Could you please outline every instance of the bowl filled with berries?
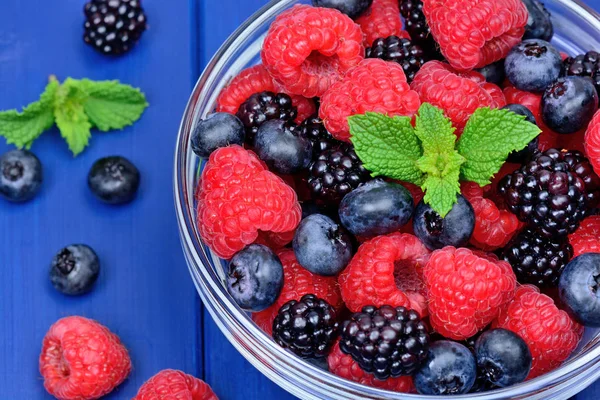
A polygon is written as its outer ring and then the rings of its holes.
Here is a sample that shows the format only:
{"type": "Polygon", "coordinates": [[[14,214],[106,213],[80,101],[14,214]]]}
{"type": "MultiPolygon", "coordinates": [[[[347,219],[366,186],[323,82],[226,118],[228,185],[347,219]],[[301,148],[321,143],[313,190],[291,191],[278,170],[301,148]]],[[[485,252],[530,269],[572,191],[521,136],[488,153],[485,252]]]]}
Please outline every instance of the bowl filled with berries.
{"type": "Polygon", "coordinates": [[[441,397],[491,399],[567,399],[600,377],[600,215],[600,113],[598,107],[600,68],[600,15],[576,0],[494,0],[284,0],[269,2],[232,35],[209,63],[193,91],[181,125],[175,157],[175,200],[182,243],[190,272],[206,308],[229,340],[256,368],[292,394],[305,399],[420,399],[441,397]]]}

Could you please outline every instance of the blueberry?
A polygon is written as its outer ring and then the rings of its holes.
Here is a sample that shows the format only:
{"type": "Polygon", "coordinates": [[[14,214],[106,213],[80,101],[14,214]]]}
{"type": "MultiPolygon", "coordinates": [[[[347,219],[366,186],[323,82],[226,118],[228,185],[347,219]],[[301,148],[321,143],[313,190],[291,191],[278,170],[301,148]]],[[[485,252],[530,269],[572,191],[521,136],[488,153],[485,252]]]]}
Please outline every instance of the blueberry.
{"type": "Polygon", "coordinates": [[[0,195],[6,199],[13,202],[24,202],[30,200],[39,192],[43,178],[43,172],[40,160],[32,153],[26,150],[13,150],[3,154],[0,158],[0,195]]]}
{"type": "Polygon", "coordinates": [[[299,225],[296,231],[293,241],[293,246],[294,252],[299,263],[306,269],[315,274],[326,276],[331,276],[336,275],[344,269],[351,259],[353,254],[352,237],[347,233],[345,229],[328,217],[320,214],[313,214],[303,220],[299,225]]]}
{"type": "Polygon", "coordinates": [[[482,74],[485,78],[487,82],[493,83],[501,87],[505,79],[504,60],[501,60],[476,70],[478,72],[482,74]]]}
{"type": "Polygon", "coordinates": [[[418,392],[427,395],[454,395],[467,393],[471,389],[475,382],[477,372],[475,358],[469,349],[463,345],[452,341],[441,340],[433,343],[430,347],[428,356],[424,363],[417,371],[414,376],[414,383],[418,392]]]}
{"type": "Polygon", "coordinates": [[[415,235],[431,250],[439,249],[448,246],[462,247],[466,245],[470,239],[474,229],[475,221],[475,214],[472,206],[463,196],[459,195],[455,204],[449,213],[443,218],[422,200],[417,206],[415,212],[413,220],[413,226],[415,235]]]}
{"type": "Polygon", "coordinates": [[[245,129],[243,123],[237,116],[227,113],[215,113],[198,122],[194,128],[191,138],[191,144],[193,152],[200,157],[208,157],[212,152],[218,148],[227,146],[232,144],[243,145],[245,138],[245,129]]]}
{"type": "Polygon", "coordinates": [[[522,0],[527,8],[529,14],[524,36],[523,39],[539,39],[547,41],[550,41],[554,32],[550,14],[542,3],[537,0],[522,0]]]}
{"type": "Polygon", "coordinates": [[[589,123],[598,107],[598,95],[592,81],[588,78],[576,76],[560,77],[554,84],[547,88],[543,95],[541,105],[542,117],[547,126],[558,133],[567,134],[576,132],[586,127],[589,123]]]}
{"type": "Polygon", "coordinates": [[[247,311],[256,312],[263,311],[276,301],[283,287],[283,267],[278,257],[267,247],[263,245],[252,244],[234,255],[229,264],[226,280],[227,290],[241,308],[247,311]]]}
{"type": "Polygon", "coordinates": [[[338,10],[347,15],[351,18],[355,18],[359,16],[371,6],[373,0],[312,0],[313,6],[318,7],[333,8],[338,10]]]}
{"type": "Polygon", "coordinates": [[[254,140],[254,147],[258,155],[273,171],[285,174],[294,174],[308,167],[312,156],[312,142],[306,138],[299,136],[289,124],[285,121],[277,119],[268,121],[262,124],[259,129],[254,140]]]}
{"type": "Polygon", "coordinates": [[[100,267],[99,259],[93,249],[86,245],[80,244],[75,244],[64,248],[57,253],[53,258],[50,270],[50,279],[53,285],[59,292],[69,295],[80,295],[89,292],[98,278],[100,267]]]}
{"type": "Polygon", "coordinates": [[[600,327],[600,253],[585,253],[571,260],[566,266],[559,280],[559,296],[565,308],[573,318],[585,326],[594,327],[600,327]]]}
{"type": "Polygon", "coordinates": [[[354,235],[362,237],[370,237],[387,234],[397,231],[409,221],[414,210],[413,198],[408,190],[401,185],[377,179],[369,182],[347,194],[343,199],[339,208],[339,214],[342,224],[354,235]]]}
{"type": "Polygon", "coordinates": [[[533,92],[542,92],[555,81],[560,75],[562,64],[562,59],[559,52],[549,43],[545,41],[537,39],[525,40],[512,48],[505,60],[505,69],[506,75],[510,82],[517,88],[521,90],[533,92]]]}
{"type": "Polygon", "coordinates": [[[127,203],[133,200],[139,187],[140,181],[140,174],[135,165],[125,158],[120,156],[112,156],[99,159],[94,163],[89,172],[88,177],[88,185],[94,195],[103,202],[110,204],[122,204],[127,203]]]}
{"type": "Polygon", "coordinates": [[[524,340],[516,334],[511,331],[503,329],[494,329],[485,332],[478,338],[475,344],[475,354],[479,373],[485,377],[491,384],[501,387],[507,387],[524,381],[527,377],[530,371],[532,363],[532,356],[528,347],[524,340]]]}
{"type": "MultiPolygon", "coordinates": [[[[510,154],[507,159],[508,162],[523,164],[530,159],[532,155],[538,151],[539,141],[538,137],[536,137],[523,149],[519,151],[515,151],[510,154]]],[[[537,125],[535,117],[531,111],[526,107],[520,104],[509,104],[501,108],[503,109],[507,109],[517,114],[525,116],[525,120],[536,125],[537,125]]]]}

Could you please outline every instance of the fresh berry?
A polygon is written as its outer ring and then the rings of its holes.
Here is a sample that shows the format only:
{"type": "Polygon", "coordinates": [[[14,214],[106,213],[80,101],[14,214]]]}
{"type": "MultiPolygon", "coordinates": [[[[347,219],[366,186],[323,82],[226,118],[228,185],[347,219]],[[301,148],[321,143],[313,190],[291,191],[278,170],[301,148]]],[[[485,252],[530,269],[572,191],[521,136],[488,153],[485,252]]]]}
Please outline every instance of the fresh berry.
{"type": "Polygon", "coordinates": [[[594,171],[597,175],[600,175],[600,111],[597,111],[589,124],[585,133],[584,140],[585,153],[588,157],[590,162],[593,167],[594,171]]]}
{"type": "MultiPolygon", "coordinates": [[[[507,159],[507,162],[523,164],[532,158],[534,154],[538,152],[539,142],[538,136],[536,137],[523,149],[519,151],[515,151],[510,154],[507,159]]],[[[529,122],[537,125],[535,117],[531,111],[526,107],[520,104],[508,104],[501,109],[507,109],[517,114],[525,116],[525,120],[529,122]]]]}
{"type": "Polygon", "coordinates": [[[526,229],[515,237],[504,249],[502,253],[502,258],[512,266],[519,282],[533,284],[539,287],[553,287],[557,285],[564,268],[570,260],[573,254],[573,249],[566,237],[561,236],[547,237],[538,234],[535,230],[530,229],[526,229]]]}
{"type": "Polygon", "coordinates": [[[560,299],[564,307],[574,319],[583,325],[590,327],[600,327],[600,299],[599,295],[600,283],[600,254],[596,253],[587,253],[574,258],[565,268],[560,278],[559,287],[559,293],[560,299]]]}
{"type": "Polygon", "coordinates": [[[62,249],[53,258],[50,271],[50,279],[54,287],[60,292],[69,295],[78,295],[90,292],[98,277],[100,269],[100,265],[98,257],[94,250],[87,245],[79,244],[75,244],[62,249]]]}
{"type": "Polygon", "coordinates": [[[338,218],[337,213],[333,208],[324,206],[319,204],[315,201],[309,200],[310,201],[305,201],[301,203],[302,209],[302,219],[304,219],[311,215],[318,214],[326,215],[327,216],[334,220],[338,218]]]}
{"type": "Polygon", "coordinates": [[[474,385],[477,373],[475,358],[469,349],[460,343],[445,340],[441,340],[431,344],[428,357],[418,371],[414,374],[414,382],[417,390],[420,394],[429,395],[454,395],[468,393],[474,385]]]}
{"type": "Polygon", "coordinates": [[[227,146],[231,144],[243,145],[245,140],[245,128],[240,119],[233,115],[228,113],[215,113],[210,115],[205,119],[199,121],[195,126],[191,138],[192,149],[197,156],[207,158],[214,151],[219,148],[227,146]]]}
{"type": "Polygon", "coordinates": [[[348,309],[353,312],[359,312],[364,306],[371,305],[377,306],[388,305],[395,307],[402,306],[415,310],[422,316],[426,315],[427,300],[424,295],[424,288],[422,270],[429,257],[429,252],[426,248],[415,236],[408,234],[395,233],[385,236],[379,236],[362,244],[348,266],[339,277],[338,281],[343,299],[348,309]]]}
{"type": "Polygon", "coordinates": [[[300,264],[314,274],[326,276],[335,276],[345,268],[352,258],[353,252],[353,247],[352,238],[344,228],[325,215],[317,214],[313,214],[302,221],[298,227],[293,242],[293,248],[297,259],[300,264]]]}
{"type": "Polygon", "coordinates": [[[400,0],[400,11],[405,23],[405,28],[413,42],[421,46],[431,59],[440,59],[444,58],[439,53],[439,46],[433,39],[423,11],[423,4],[421,0],[400,0]]]}
{"type": "Polygon", "coordinates": [[[550,41],[553,36],[554,32],[553,24],[552,24],[550,12],[545,8],[544,4],[537,0],[522,0],[527,8],[529,15],[523,39],[540,39],[546,41],[550,41]]]}
{"type": "Polygon", "coordinates": [[[255,135],[262,124],[269,120],[294,121],[297,116],[297,109],[293,104],[291,97],[283,93],[276,93],[266,91],[252,94],[244,103],[242,103],[237,111],[236,115],[242,122],[246,130],[246,137],[249,144],[253,143],[255,135]]]}
{"type": "Polygon", "coordinates": [[[203,381],[195,377],[176,370],[163,370],[158,373],[146,381],[140,388],[133,400],[174,400],[178,399],[201,400],[218,400],[218,397],[215,395],[210,386],[203,381]]]}
{"type": "Polygon", "coordinates": [[[527,345],[523,339],[513,332],[505,329],[495,329],[484,332],[477,340],[474,347],[477,364],[478,374],[484,376],[492,385],[500,387],[507,387],[524,381],[527,377],[531,369],[532,359],[531,353],[527,345]]]}
{"type": "Polygon", "coordinates": [[[569,357],[579,342],[583,329],[563,311],[558,309],[551,298],[540,293],[536,287],[531,285],[524,285],[517,288],[514,298],[500,313],[498,319],[492,324],[493,328],[503,328],[513,331],[526,342],[532,355],[532,366],[528,379],[534,378],[554,369],[569,357]]]}
{"type": "Polygon", "coordinates": [[[108,55],[120,55],[129,51],[139,40],[147,27],[147,18],[141,5],[139,0],[92,0],[85,5],[84,11],[86,18],[85,24],[84,41],[100,53],[108,55]]]}
{"type": "Polygon", "coordinates": [[[576,76],[561,77],[553,84],[547,88],[543,96],[541,105],[542,115],[545,124],[550,128],[558,133],[565,134],[574,133],[587,127],[598,108],[598,95],[593,84],[589,79],[576,76]]]}
{"type": "Polygon", "coordinates": [[[573,233],[569,235],[569,241],[573,248],[573,256],[576,257],[585,253],[600,253],[600,216],[594,215],[588,217],[582,221],[579,228],[573,233]]]}
{"type": "Polygon", "coordinates": [[[76,316],[70,316],[59,320],[52,325],[44,338],[39,359],[39,368],[44,381],[44,388],[52,395],[60,400],[88,400],[97,399],[109,393],[124,381],[130,373],[132,366],[127,350],[117,336],[96,321],[76,316]]]}
{"type": "Polygon", "coordinates": [[[433,37],[439,45],[442,53],[448,61],[454,68],[465,70],[482,67],[505,58],[511,48],[519,42],[524,32],[528,17],[527,9],[521,0],[423,0],[423,11],[427,19],[433,37]]]}
{"type": "Polygon", "coordinates": [[[272,331],[273,321],[279,310],[284,304],[291,300],[300,300],[305,294],[313,294],[330,304],[339,312],[343,305],[341,294],[335,278],[316,275],[303,268],[296,260],[294,253],[291,249],[284,249],[277,253],[277,254],[283,266],[284,276],[284,285],[279,296],[274,304],[264,311],[252,314],[253,319],[262,330],[271,335],[272,331]]]}
{"type": "Polygon", "coordinates": [[[346,71],[355,66],[364,58],[363,35],[359,27],[349,17],[334,9],[326,8],[317,8],[306,5],[296,5],[278,16],[271,26],[264,41],[261,55],[263,63],[274,79],[282,85],[286,92],[307,97],[321,96],[332,84],[340,79],[346,71]]]}
{"type": "Polygon", "coordinates": [[[486,81],[494,84],[500,86],[502,86],[506,76],[504,66],[504,60],[498,61],[478,69],[476,71],[482,75],[483,75],[486,81]]]}
{"type": "Polygon", "coordinates": [[[512,300],[516,285],[516,278],[508,262],[498,260],[495,256],[462,248],[447,247],[433,252],[423,272],[427,289],[430,322],[434,330],[438,332],[445,337],[456,340],[463,340],[472,336],[492,322],[497,316],[502,307],[512,300]]]}
{"type": "Polygon", "coordinates": [[[258,237],[254,243],[257,244],[261,244],[268,247],[273,251],[277,251],[283,248],[292,242],[293,238],[295,234],[295,230],[291,230],[293,231],[277,233],[279,232],[265,232],[259,231],[258,237]]]}
{"type": "Polygon", "coordinates": [[[313,152],[312,142],[298,134],[293,127],[282,120],[272,120],[266,122],[261,125],[254,139],[253,146],[257,154],[269,167],[273,171],[282,174],[295,174],[303,170],[307,169],[311,161],[313,152]]]}
{"type": "Polygon", "coordinates": [[[463,196],[459,195],[450,212],[443,218],[427,204],[422,200],[416,207],[413,219],[413,228],[416,236],[431,250],[439,249],[448,246],[462,247],[468,243],[474,230],[475,224],[475,215],[474,210],[470,203],[463,196]]]}
{"type": "Polygon", "coordinates": [[[255,154],[236,145],[215,150],[211,155],[203,171],[197,194],[198,199],[197,216],[198,229],[203,240],[219,257],[227,259],[257,239],[259,231],[290,232],[296,228],[301,219],[301,209],[294,191],[280,178],[268,170],[255,154]]]}
{"type": "Polygon", "coordinates": [[[413,116],[421,105],[418,94],[409,87],[402,67],[396,63],[384,61],[379,59],[366,59],[355,68],[351,70],[338,82],[333,84],[325,93],[321,99],[321,104],[319,115],[323,120],[327,129],[338,140],[349,141],[350,136],[349,132],[348,117],[369,112],[375,112],[384,113],[390,116],[413,116]]]}
{"type": "Polygon", "coordinates": [[[408,83],[412,81],[416,73],[426,61],[423,49],[419,46],[413,43],[408,39],[395,36],[390,36],[386,38],[379,38],[374,41],[371,47],[367,48],[366,53],[366,58],[378,58],[387,61],[392,61],[397,63],[402,66],[404,72],[408,83]]]}
{"type": "Polygon", "coordinates": [[[409,191],[400,184],[386,182],[380,179],[376,179],[365,184],[351,192],[343,198],[339,208],[339,214],[342,224],[353,234],[358,237],[367,238],[396,232],[409,222],[414,210],[413,199],[409,191]]]}
{"type": "Polygon", "coordinates": [[[313,161],[309,167],[309,172],[308,184],[315,199],[322,203],[326,204],[337,205],[343,198],[347,194],[357,187],[371,179],[370,173],[366,170],[350,144],[344,143],[322,153],[313,161]]]}
{"type": "Polygon", "coordinates": [[[106,203],[116,205],[131,202],[136,196],[140,183],[140,173],[136,166],[127,159],[120,156],[111,156],[97,160],[92,166],[88,175],[88,186],[94,195],[100,200],[106,203]]]}
{"type": "Polygon", "coordinates": [[[312,0],[313,6],[318,7],[333,8],[338,10],[347,15],[351,18],[354,19],[358,17],[368,9],[372,5],[373,0],[312,0]]]}
{"type": "Polygon", "coordinates": [[[24,202],[32,199],[40,190],[43,179],[43,171],[41,162],[34,154],[26,150],[13,150],[0,155],[0,196],[11,202],[24,202]]]}
{"type": "Polygon", "coordinates": [[[339,325],[335,309],[325,301],[312,294],[306,294],[299,300],[292,300],[284,304],[279,310],[273,322],[273,339],[281,346],[289,349],[296,354],[304,358],[323,357],[327,355],[331,347],[339,334],[339,325]]]}
{"type": "Polygon", "coordinates": [[[574,76],[589,77],[591,78],[598,93],[600,93],[600,53],[593,51],[586,52],[588,53],[578,55],[575,57],[568,57],[563,60],[563,68],[562,72],[564,76],[574,76]]]}
{"type": "Polygon", "coordinates": [[[400,16],[398,0],[373,0],[370,8],[355,20],[365,35],[364,47],[371,47],[374,41],[380,38],[385,38],[391,36],[395,36],[409,39],[408,33],[402,29],[403,25],[400,16]]]}
{"type": "Polygon", "coordinates": [[[535,92],[542,92],[554,82],[560,75],[562,64],[562,60],[558,51],[548,42],[538,39],[529,39],[524,41],[512,48],[505,61],[505,69],[508,80],[517,88],[521,90],[535,92]]]}
{"type": "Polygon", "coordinates": [[[336,146],[340,142],[333,138],[333,137],[325,127],[323,121],[315,114],[303,121],[298,128],[299,136],[303,137],[311,141],[313,145],[313,155],[316,157],[323,152],[336,146]]]}

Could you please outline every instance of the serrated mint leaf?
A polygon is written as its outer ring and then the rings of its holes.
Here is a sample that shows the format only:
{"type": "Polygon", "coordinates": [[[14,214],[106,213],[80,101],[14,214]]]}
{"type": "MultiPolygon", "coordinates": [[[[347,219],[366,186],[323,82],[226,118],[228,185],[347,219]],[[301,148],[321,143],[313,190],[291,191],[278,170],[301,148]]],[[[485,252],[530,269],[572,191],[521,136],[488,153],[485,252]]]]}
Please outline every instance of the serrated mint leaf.
{"type": "Polygon", "coordinates": [[[425,190],[424,202],[429,205],[443,218],[450,212],[453,206],[457,201],[457,195],[460,194],[460,185],[458,180],[445,179],[429,175],[421,187],[425,190]]]}
{"type": "Polygon", "coordinates": [[[59,89],[57,92],[54,110],[54,114],[57,125],[63,137],[67,142],[69,148],[75,156],[82,152],[89,142],[91,135],[90,130],[92,126],[84,110],[84,104],[87,98],[87,94],[81,90],[77,81],[68,78],[59,89]]]}
{"type": "Polygon", "coordinates": [[[30,148],[34,140],[42,134],[46,130],[52,127],[54,123],[53,105],[59,84],[55,79],[51,79],[38,101],[31,103],[20,112],[16,110],[11,110],[0,112],[0,136],[5,137],[8,144],[13,144],[19,148],[30,148]]]}
{"type": "Polygon", "coordinates": [[[415,134],[409,117],[391,117],[376,113],[367,113],[363,115],[355,115],[348,118],[352,142],[358,155],[366,169],[372,172],[373,177],[381,175],[400,180],[417,184],[421,184],[423,180],[423,174],[416,164],[417,160],[422,157],[422,149],[419,141],[415,134]]]}
{"type": "Polygon", "coordinates": [[[539,135],[541,131],[536,125],[526,121],[524,117],[508,110],[484,108],[479,108],[469,119],[459,140],[457,148],[459,152],[466,160],[460,169],[463,180],[473,181],[482,186],[489,184],[492,178],[500,169],[511,152],[520,150],[526,147],[529,142],[539,135]]]}
{"type": "Polygon", "coordinates": [[[449,153],[455,151],[456,135],[454,135],[455,128],[453,128],[450,119],[445,117],[442,110],[427,103],[423,103],[420,108],[416,117],[415,133],[422,143],[423,149],[425,154],[430,153],[449,153]]]}

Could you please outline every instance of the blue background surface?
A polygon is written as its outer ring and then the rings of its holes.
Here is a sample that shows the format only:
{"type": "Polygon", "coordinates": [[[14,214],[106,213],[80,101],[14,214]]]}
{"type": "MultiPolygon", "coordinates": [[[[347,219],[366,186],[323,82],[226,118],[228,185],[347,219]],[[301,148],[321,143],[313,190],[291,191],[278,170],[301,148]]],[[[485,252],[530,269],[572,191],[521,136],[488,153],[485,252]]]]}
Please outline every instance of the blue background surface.
{"type": "MultiPolygon", "coordinates": [[[[260,374],[237,353],[203,310],[188,273],[180,248],[172,197],[172,165],[175,140],[180,119],[192,88],[204,65],[232,31],[266,1],[262,0],[144,0],[150,26],[141,42],[130,54],[118,59],[104,58],[82,42],[83,0],[1,0],[0,5],[0,109],[18,108],[38,98],[50,74],[65,78],[117,79],[141,88],[146,94],[151,105],[140,121],[122,132],[104,133],[94,132],[90,147],[74,160],[56,129],[46,133],[32,147],[44,165],[45,178],[42,193],[33,201],[19,206],[0,201],[0,400],[51,399],[43,387],[37,364],[42,339],[49,326],[59,318],[70,315],[80,315],[96,319],[118,334],[130,352],[134,367],[129,379],[106,399],[127,399],[133,397],[143,382],[160,370],[167,368],[179,369],[205,379],[223,400],[288,399],[293,398],[260,374]],[[71,243],[86,243],[93,247],[101,257],[102,271],[97,286],[91,294],[76,298],[63,297],[51,287],[47,275],[50,260],[59,249],[71,243]],[[87,190],[86,175],[93,162],[100,157],[117,154],[130,158],[143,173],[139,196],[132,204],[122,207],[110,207],[98,203],[87,190]]],[[[579,394],[577,400],[597,399],[600,395],[600,383],[579,394]]],[[[600,0],[588,3],[599,10],[600,0]]],[[[0,153],[10,149],[2,141],[0,153]]]]}

